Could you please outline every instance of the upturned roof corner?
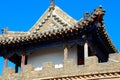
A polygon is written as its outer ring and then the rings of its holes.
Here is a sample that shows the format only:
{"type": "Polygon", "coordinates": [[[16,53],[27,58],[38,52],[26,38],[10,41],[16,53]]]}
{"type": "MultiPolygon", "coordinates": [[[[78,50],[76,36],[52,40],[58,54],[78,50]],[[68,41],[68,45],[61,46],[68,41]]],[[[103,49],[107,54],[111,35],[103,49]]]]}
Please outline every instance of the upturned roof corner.
{"type": "Polygon", "coordinates": [[[51,2],[50,6],[45,12],[38,20],[29,31],[22,36],[17,34],[15,34],[17,35],[13,37],[11,36],[7,37],[7,39],[2,37],[2,34],[0,37],[1,37],[0,42],[0,46],[7,45],[14,43],[19,44],[24,41],[26,42],[26,41],[30,42],[31,41],[35,38],[36,40],[40,38],[41,39],[45,37],[47,40],[48,36],[49,38],[53,35],[57,36],[58,35],[65,35],[69,34],[76,33],[84,32],[84,30],[93,29],[91,26],[93,24],[97,25],[96,24],[95,22],[98,21],[98,23],[96,29],[97,30],[99,35],[108,49],[111,50],[108,52],[118,52],[117,50],[110,39],[104,27],[104,19],[103,17],[105,13],[105,10],[102,9],[102,6],[100,6],[93,11],[93,12],[89,14],[90,13],[85,13],[83,18],[82,18],[78,21],[75,20],[66,13],[61,9],[55,5],[54,4],[54,0],[51,0],[51,2]],[[51,8],[51,12],[50,10],[51,8]]]}

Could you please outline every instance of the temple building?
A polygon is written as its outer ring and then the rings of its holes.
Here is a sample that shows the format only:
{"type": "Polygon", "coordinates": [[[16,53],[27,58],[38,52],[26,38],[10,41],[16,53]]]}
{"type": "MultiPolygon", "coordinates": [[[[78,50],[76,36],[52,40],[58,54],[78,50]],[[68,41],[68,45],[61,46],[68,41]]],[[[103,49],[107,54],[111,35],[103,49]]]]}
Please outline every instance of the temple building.
{"type": "Polygon", "coordinates": [[[0,78],[0,80],[54,80],[81,80],[92,79],[90,80],[96,79],[94,80],[101,79],[99,80],[108,79],[106,80],[111,79],[117,80],[115,79],[120,79],[120,61],[118,52],[107,33],[104,24],[104,18],[105,10],[102,9],[102,5],[97,8],[91,13],[85,12],[83,18],[82,18],[78,21],[77,21],[71,17],[61,9],[57,6],[54,4],[54,0],[51,0],[51,4],[45,12],[28,32],[18,32],[10,31],[6,28],[2,29],[2,33],[0,36],[0,56],[4,57],[4,67],[3,74],[0,78]],[[7,68],[8,60],[14,63],[15,65],[15,69],[7,68]],[[20,67],[22,71],[18,73],[18,67],[20,67]]]}

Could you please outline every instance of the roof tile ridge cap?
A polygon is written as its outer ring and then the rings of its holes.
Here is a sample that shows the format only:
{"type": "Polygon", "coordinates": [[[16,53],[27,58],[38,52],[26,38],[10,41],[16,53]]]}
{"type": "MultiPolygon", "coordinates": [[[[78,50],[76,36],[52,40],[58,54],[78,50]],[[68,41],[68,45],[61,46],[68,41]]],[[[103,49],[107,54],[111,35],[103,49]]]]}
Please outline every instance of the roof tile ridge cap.
{"type": "Polygon", "coordinates": [[[95,7],[93,14],[99,15],[100,13],[104,15],[105,11],[106,12],[103,8],[102,5],[99,5],[96,9],[95,7]]]}
{"type": "Polygon", "coordinates": [[[36,24],[32,24],[34,25],[27,31],[30,33],[31,33],[31,31],[35,28],[37,23],[40,22],[42,25],[42,18],[44,21],[43,17],[45,16],[47,17],[49,13],[50,13],[49,8],[49,6],[46,10],[35,23],[36,24]],[[47,16],[46,16],[46,15],[47,15],[47,16]]]}
{"type": "Polygon", "coordinates": [[[8,33],[29,33],[26,31],[8,31],[8,33]]]}
{"type": "MultiPolygon", "coordinates": [[[[102,25],[102,26],[104,30],[103,31],[106,36],[107,39],[109,43],[112,47],[115,52],[118,53],[118,51],[116,47],[115,46],[115,45],[111,39],[110,36],[107,31],[105,27],[105,25],[102,25]]],[[[93,14],[91,14],[92,16],[95,12],[96,14],[96,10],[98,13],[98,11],[106,13],[105,12],[105,11],[106,10],[102,9],[102,5],[98,5],[100,6],[98,7],[94,10],[93,14]]],[[[104,22],[102,23],[104,24],[104,22]]],[[[98,14],[97,13],[97,15],[98,15],[98,14]]],[[[104,20],[103,19],[103,21],[104,21],[104,20]]]]}
{"type": "Polygon", "coordinates": [[[112,39],[111,40],[110,36],[106,30],[105,26],[104,28],[105,32],[104,30],[105,35],[107,35],[107,38],[109,43],[115,51],[117,54],[118,52],[117,48],[116,48],[114,43],[112,39]]]}
{"type": "Polygon", "coordinates": [[[59,11],[60,10],[66,15],[73,20],[75,21],[73,22],[77,22],[77,20],[75,19],[66,12],[59,7],[55,5],[55,9],[56,7],[59,11]]]}
{"type": "Polygon", "coordinates": [[[53,19],[58,22],[56,23],[58,23],[62,25],[63,26],[65,24],[66,25],[70,24],[64,20],[61,19],[61,17],[55,14],[53,16],[54,18],[58,18],[60,20],[58,21],[57,19],[53,19]],[[65,23],[63,24],[60,23],[65,23]],[[56,16],[58,17],[55,17],[56,16]]]}
{"type": "Polygon", "coordinates": [[[118,52],[118,51],[116,47],[115,46],[115,45],[110,37],[110,36],[106,30],[105,26],[104,28],[103,26],[104,30],[105,31],[103,31],[106,36],[106,38],[107,38],[109,43],[115,51],[117,54],[118,52]]]}

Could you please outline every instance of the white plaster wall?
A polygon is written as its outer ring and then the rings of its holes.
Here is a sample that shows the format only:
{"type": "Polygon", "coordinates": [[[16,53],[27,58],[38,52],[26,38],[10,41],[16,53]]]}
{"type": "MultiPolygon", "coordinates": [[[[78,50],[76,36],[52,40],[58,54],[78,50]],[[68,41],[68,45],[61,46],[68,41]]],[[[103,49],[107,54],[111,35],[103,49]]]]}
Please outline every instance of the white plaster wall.
{"type": "MultiPolygon", "coordinates": [[[[31,53],[28,57],[28,64],[33,64],[37,71],[37,69],[42,69],[42,63],[45,62],[53,62],[54,63],[56,68],[59,68],[63,66],[62,63],[63,65],[64,56],[64,52],[63,48],[57,47],[53,46],[55,47],[44,48],[33,51],[32,54],[31,53]]],[[[74,59],[74,60],[77,64],[77,51],[76,46],[73,47],[68,49],[69,55],[68,59],[74,59]]]]}

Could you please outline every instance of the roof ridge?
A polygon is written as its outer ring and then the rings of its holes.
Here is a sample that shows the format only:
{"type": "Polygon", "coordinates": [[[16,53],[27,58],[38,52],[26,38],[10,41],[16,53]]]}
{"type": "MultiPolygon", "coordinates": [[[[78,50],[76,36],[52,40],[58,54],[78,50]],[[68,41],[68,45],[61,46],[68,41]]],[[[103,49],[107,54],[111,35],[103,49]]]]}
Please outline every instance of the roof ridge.
{"type": "MultiPolygon", "coordinates": [[[[62,19],[64,23],[65,22],[66,23],[66,21],[68,25],[69,23],[71,25],[77,22],[76,20],[75,20],[66,13],[61,9],[55,5],[53,10],[49,8],[51,8],[50,6],[45,12],[38,20],[28,32],[30,33],[28,34],[35,33],[36,33],[36,29],[38,29],[44,25],[50,18],[56,18],[54,17],[59,16],[59,19],[60,17],[62,22],[62,19]],[[69,22],[65,19],[65,21],[64,18],[67,18],[70,20],[72,21],[68,23],[69,22]],[[65,17],[61,17],[60,15],[64,16],[65,17]]],[[[65,24],[65,25],[66,25],[67,24],[65,24]]]]}

